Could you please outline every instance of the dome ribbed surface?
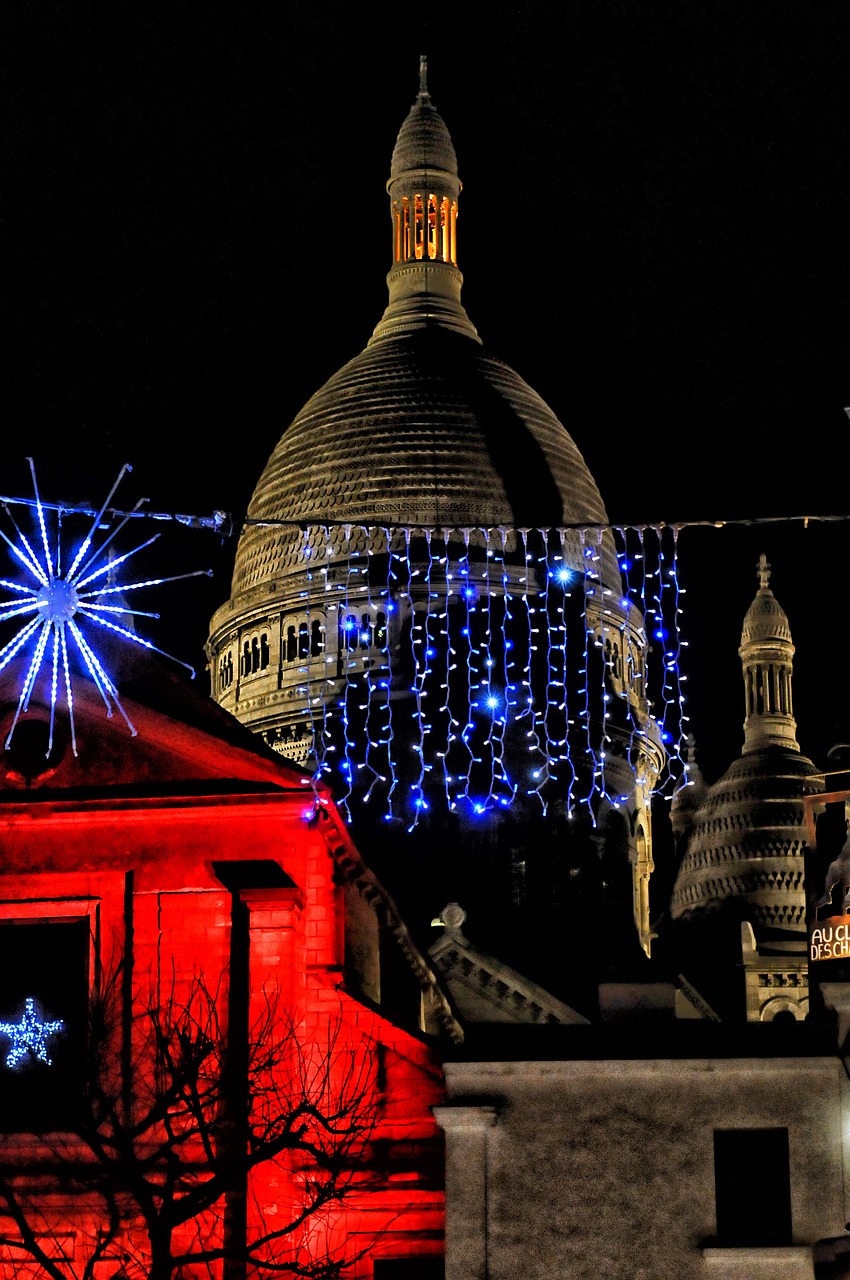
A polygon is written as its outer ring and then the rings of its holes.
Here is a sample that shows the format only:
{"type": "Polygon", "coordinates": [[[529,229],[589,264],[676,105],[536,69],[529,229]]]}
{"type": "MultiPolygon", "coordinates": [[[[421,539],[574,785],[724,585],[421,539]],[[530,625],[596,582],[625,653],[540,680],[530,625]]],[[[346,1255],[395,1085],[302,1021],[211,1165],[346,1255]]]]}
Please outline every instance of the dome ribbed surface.
{"type": "Polygon", "coordinates": [[[450,134],[442,118],[427,98],[415,102],[400,129],[392,155],[390,180],[409,170],[418,169],[443,170],[457,177],[458,171],[457,158],[450,134]]]}
{"type": "MultiPolygon", "coordinates": [[[[438,326],[370,345],[332,377],[303,408],[276,446],[256,487],[248,512],[249,519],[323,524],[336,522],[473,527],[550,527],[608,522],[599,491],[575,443],[546,403],[509,367],[485,353],[478,343],[438,326]]],[[[292,537],[279,528],[247,528],[239,541],[233,579],[233,594],[273,580],[290,565],[292,537]]],[[[601,573],[606,583],[620,589],[613,544],[604,540],[601,573]]]]}
{"type": "Polygon", "coordinates": [[[814,764],[801,754],[779,748],[766,748],[739,758],[710,790],[695,814],[689,840],[672,893],[671,910],[674,918],[690,916],[738,902],[749,921],[770,928],[801,930],[805,927],[804,859],[805,834],[803,796],[818,789],[820,784],[807,781],[816,772],[814,764]]]}
{"type": "Polygon", "coordinates": [[[792,638],[788,618],[769,587],[760,587],[745,617],[742,630],[742,645],[764,641],[781,640],[790,643],[792,638]]]}

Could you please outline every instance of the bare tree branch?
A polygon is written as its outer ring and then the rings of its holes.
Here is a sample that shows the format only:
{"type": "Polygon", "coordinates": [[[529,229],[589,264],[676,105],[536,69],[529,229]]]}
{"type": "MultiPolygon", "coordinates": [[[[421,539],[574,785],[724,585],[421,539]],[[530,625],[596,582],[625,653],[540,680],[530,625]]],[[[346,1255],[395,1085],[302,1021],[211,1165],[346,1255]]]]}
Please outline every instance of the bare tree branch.
{"type": "Polygon", "coordinates": [[[44,1136],[38,1177],[34,1177],[32,1159],[15,1162],[12,1138],[0,1156],[0,1243],[27,1258],[29,1273],[47,1280],[93,1280],[97,1264],[121,1256],[140,1278],[170,1280],[184,1268],[243,1261],[256,1276],[288,1275],[306,1280],[337,1280],[351,1263],[331,1251],[312,1258],[299,1244],[304,1228],[341,1204],[354,1185],[353,1175],[369,1145],[375,1122],[375,1065],[368,1051],[352,1051],[341,1022],[326,1027],[321,1041],[298,1024],[276,995],[263,998],[242,1046],[229,1045],[219,1011],[224,1005],[222,982],[211,988],[199,977],[178,996],[175,982],[167,1000],[153,1001],[132,1019],[130,1053],[122,1046],[117,974],[91,1005],[86,1084],[81,1114],[71,1134],[44,1136]],[[226,1211],[230,1197],[246,1194],[264,1170],[276,1170],[291,1199],[271,1228],[257,1211],[247,1213],[248,1230],[235,1231],[226,1211]],[[55,1258],[47,1243],[58,1230],[73,1230],[85,1244],[78,1259],[55,1258]],[[48,1206],[60,1191],[68,1223],[48,1206]]]}

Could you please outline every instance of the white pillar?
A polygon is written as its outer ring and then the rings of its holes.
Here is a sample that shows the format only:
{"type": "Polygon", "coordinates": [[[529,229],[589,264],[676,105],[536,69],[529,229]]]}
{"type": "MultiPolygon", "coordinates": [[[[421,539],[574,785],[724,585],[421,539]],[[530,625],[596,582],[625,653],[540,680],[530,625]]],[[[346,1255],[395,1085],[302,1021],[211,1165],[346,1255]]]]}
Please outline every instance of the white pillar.
{"type": "Polygon", "coordinates": [[[448,1106],[433,1107],[433,1115],[446,1135],[446,1280],[489,1280],[487,1237],[488,1172],[487,1167],[487,1131],[497,1123],[497,1110],[495,1106],[448,1106]]]}

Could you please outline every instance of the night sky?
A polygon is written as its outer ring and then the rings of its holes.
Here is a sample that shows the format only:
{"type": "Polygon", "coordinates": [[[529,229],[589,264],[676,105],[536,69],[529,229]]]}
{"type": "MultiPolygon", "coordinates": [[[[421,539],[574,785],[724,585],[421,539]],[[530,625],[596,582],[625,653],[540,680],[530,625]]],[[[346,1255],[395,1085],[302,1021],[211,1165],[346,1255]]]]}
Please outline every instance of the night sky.
{"type": "MultiPolygon", "coordinates": [[[[796,690],[802,747],[822,765],[833,742],[850,739],[846,586],[850,460],[847,231],[850,8],[841,2],[597,0],[431,6],[431,22],[411,18],[413,6],[351,3],[31,4],[18,1],[0,14],[5,407],[0,492],[27,493],[26,455],[33,454],[46,498],[98,502],[125,461],[135,468],[120,492],[127,505],[144,494],[154,510],[241,515],[277,438],[310,394],[364,345],[383,309],[391,236],[385,185],[394,138],[416,92],[419,52],[429,54],[431,95],[453,134],[463,184],[458,248],[467,308],[485,343],[543,395],[581,447],[615,522],[774,519],[768,524],[681,533],[692,716],[706,775],[714,777],[740,749],[743,706],[737,645],[760,551],[766,551],[797,642],[796,690]],[[841,517],[804,529],[800,515],[841,517]]],[[[201,667],[210,614],[228,596],[235,541],[163,525],[156,554],[166,571],[213,566],[215,578],[164,591],[158,643],[201,667]]]]}

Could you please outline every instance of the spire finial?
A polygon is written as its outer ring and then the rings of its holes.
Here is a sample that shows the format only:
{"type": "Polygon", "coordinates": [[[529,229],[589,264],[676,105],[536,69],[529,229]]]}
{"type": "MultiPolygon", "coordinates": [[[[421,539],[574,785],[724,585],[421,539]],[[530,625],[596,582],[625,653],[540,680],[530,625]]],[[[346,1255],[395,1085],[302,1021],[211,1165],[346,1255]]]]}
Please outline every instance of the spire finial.
{"type": "Polygon", "coordinates": [[[427,55],[421,54],[419,61],[419,97],[430,97],[427,85],[427,55]]]}
{"type": "Polygon", "coordinates": [[[759,584],[761,588],[768,588],[771,571],[771,567],[764,553],[759,556],[758,569],[759,584]]]}

